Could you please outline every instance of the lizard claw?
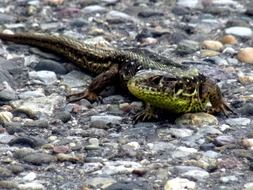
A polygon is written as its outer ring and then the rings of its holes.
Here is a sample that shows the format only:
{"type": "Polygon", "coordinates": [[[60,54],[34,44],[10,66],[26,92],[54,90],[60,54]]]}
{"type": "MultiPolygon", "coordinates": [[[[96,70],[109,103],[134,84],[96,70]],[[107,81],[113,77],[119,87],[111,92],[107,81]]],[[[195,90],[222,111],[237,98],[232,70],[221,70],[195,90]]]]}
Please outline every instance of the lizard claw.
{"type": "Polygon", "coordinates": [[[88,90],[83,91],[78,93],[74,93],[69,95],[67,95],[68,102],[74,102],[78,101],[82,99],[86,99],[92,102],[99,101],[101,101],[101,97],[99,96],[95,93],[88,90]]]}
{"type": "Polygon", "coordinates": [[[154,108],[151,105],[147,104],[146,105],[145,109],[136,114],[133,119],[134,123],[137,123],[139,121],[144,121],[153,119],[157,119],[158,117],[158,116],[155,112],[154,108]]]}

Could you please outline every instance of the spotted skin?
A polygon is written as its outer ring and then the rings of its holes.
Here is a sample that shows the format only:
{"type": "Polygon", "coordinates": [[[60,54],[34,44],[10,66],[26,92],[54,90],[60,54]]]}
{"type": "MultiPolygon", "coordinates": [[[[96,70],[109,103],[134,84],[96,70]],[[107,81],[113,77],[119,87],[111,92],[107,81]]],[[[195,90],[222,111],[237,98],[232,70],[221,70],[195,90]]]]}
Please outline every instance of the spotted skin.
{"type": "Polygon", "coordinates": [[[232,110],[224,103],[219,87],[209,79],[202,75],[195,69],[186,70],[170,62],[165,64],[155,61],[148,57],[134,52],[110,48],[99,48],[68,37],[45,34],[24,33],[10,34],[0,33],[0,39],[4,41],[10,41],[15,43],[24,44],[40,48],[49,52],[54,53],[69,60],[78,67],[96,76],[89,86],[76,100],[84,98],[91,100],[98,100],[98,95],[107,85],[119,83],[122,88],[127,90],[138,98],[158,108],[164,108],[172,112],[177,113],[195,112],[204,111],[209,100],[215,110],[224,112],[232,110]],[[146,69],[152,70],[149,74],[136,74],[137,72],[146,69]],[[154,73],[153,70],[159,70],[154,73]]]}

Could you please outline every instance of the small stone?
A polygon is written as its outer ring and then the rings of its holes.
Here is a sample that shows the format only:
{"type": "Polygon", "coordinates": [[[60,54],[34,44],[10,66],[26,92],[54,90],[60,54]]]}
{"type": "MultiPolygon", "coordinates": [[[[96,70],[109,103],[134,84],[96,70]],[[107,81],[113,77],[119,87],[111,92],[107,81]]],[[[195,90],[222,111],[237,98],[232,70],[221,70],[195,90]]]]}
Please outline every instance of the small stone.
{"type": "Polygon", "coordinates": [[[198,169],[196,170],[190,170],[186,172],[181,174],[182,177],[185,177],[194,179],[198,181],[203,181],[205,180],[210,176],[209,173],[202,169],[198,169]]]}
{"type": "Polygon", "coordinates": [[[114,124],[120,123],[122,119],[123,118],[119,116],[109,115],[98,115],[96,116],[91,116],[91,123],[99,121],[104,122],[107,124],[109,123],[114,124]]]}
{"type": "Polygon", "coordinates": [[[244,48],[240,49],[240,50],[237,55],[237,57],[239,60],[240,61],[244,63],[253,64],[253,48],[251,47],[248,47],[244,48]]]}
{"type": "Polygon", "coordinates": [[[231,126],[233,127],[234,125],[234,127],[239,126],[245,126],[250,124],[251,122],[252,121],[248,118],[244,118],[240,117],[241,118],[232,118],[226,119],[226,123],[231,126]]]}
{"type": "Polygon", "coordinates": [[[182,55],[194,53],[199,50],[200,47],[198,42],[190,40],[183,40],[181,41],[180,41],[176,50],[176,53],[180,55],[182,55]]]}
{"type": "Polygon", "coordinates": [[[243,138],[241,142],[244,147],[249,149],[252,150],[253,150],[253,138],[244,138],[244,140],[243,138]]]}
{"type": "Polygon", "coordinates": [[[0,181],[0,188],[3,189],[18,189],[18,185],[16,181],[1,180],[0,181]]]}
{"type": "Polygon", "coordinates": [[[27,189],[32,190],[45,190],[46,188],[41,184],[36,182],[32,182],[30,183],[20,184],[18,185],[18,189],[23,190],[29,190],[27,189]]]}
{"type": "Polygon", "coordinates": [[[109,12],[108,12],[106,16],[106,20],[109,22],[114,24],[115,22],[115,24],[118,23],[116,24],[123,23],[129,21],[134,22],[138,22],[138,20],[134,17],[122,12],[113,10],[109,12]]]}
{"type": "Polygon", "coordinates": [[[13,117],[12,113],[11,112],[3,111],[1,112],[0,113],[0,123],[11,122],[11,121],[13,117]]]}
{"type": "Polygon", "coordinates": [[[233,27],[232,27],[225,29],[225,32],[226,34],[230,34],[236,36],[248,38],[252,37],[253,32],[252,31],[251,29],[247,27],[235,26],[233,27]]]}
{"type": "Polygon", "coordinates": [[[190,155],[194,154],[198,152],[197,149],[193,148],[184,147],[180,146],[181,147],[176,148],[176,150],[171,152],[171,154],[172,158],[176,159],[177,158],[184,158],[190,155]]]}
{"type": "Polygon", "coordinates": [[[90,186],[95,188],[98,187],[98,184],[100,188],[105,189],[107,187],[108,187],[113,184],[116,183],[116,180],[110,177],[89,177],[91,178],[87,178],[85,181],[84,186],[90,186]]]}
{"type": "Polygon", "coordinates": [[[18,95],[20,99],[37,98],[35,97],[45,97],[44,90],[42,89],[38,89],[35,91],[27,91],[19,93],[19,95],[18,95]]]}
{"type": "Polygon", "coordinates": [[[63,146],[54,146],[53,151],[55,153],[66,153],[70,151],[70,147],[66,145],[61,145],[63,146]]]}
{"type": "Polygon", "coordinates": [[[197,0],[190,0],[192,1],[186,0],[179,0],[178,2],[177,0],[177,5],[180,6],[192,8],[196,8],[200,6],[200,2],[197,0]]]}
{"type": "Polygon", "coordinates": [[[58,112],[55,114],[55,118],[59,119],[64,123],[66,123],[71,120],[71,114],[69,112],[65,111],[63,112],[58,112]]]}
{"type": "Polygon", "coordinates": [[[137,142],[130,142],[126,144],[128,146],[134,149],[134,150],[138,150],[140,148],[140,144],[137,142]]]}
{"type": "Polygon", "coordinates": [[[220,178],[220,181],[223,183],[231,183],[239,181],[237,180],[239,179],[235,176],[224,176],[220,178]]]}
{"type": "Polygon", "coordinates": [[[244,189],[242,190],[253,190],[253,182],[249,182],[251,183],[247,183],[244,185],[244,189]]]}
{"type": "Polygon", "coordinates": [[[38,114],[44,113],[48,115],[52,115],[53,113],[54,107],[58,105],[61,105],[64,100],[64,98],[55,94],[53,94],[51,95],[46,97],[30,98],[29,101],[25,100],[20,100],[12,101],[11,104],[13,108],[17,111],[26,113],[29,117],[35,118],[39,115],[38,114]]]}
{"type": "Polygon", "coordinates": [[[221,136],[219,136],[215,138],[214,143],[215,144],[218,146],[222,146],[236,143],[236,141],[234,137],[233,136],[223,135],[221,136]]]}
{"type": "Polygon", "coordinates": [[[37,175],[35,174],[37,173],[31,172],[29,173],[22,178],[26,181],[31,181],[35,180],[37,175]]]}
{"type": "Polygon", "coordinates": [[[107,12],[107,9],[105,7],[98,5],[89,5],[91,6],[87,6],[82,9],[82,12],[87,14],[94,13],[92,14],[99,13],[103,13],[107,12]]]}
{"type": "Polygon", "coordinates": [[[22,158],[22,160],[26,161],[24,162],[30,163],[35,165],[50,164],[48,163],[53,162],[55,161],[55,157],[51,155],[44,153],[31,153],[27,155],[22,158]]]}
{"type": "Polygon", "coordinates": [[[11,140],[15,138],[16,137],[5,132],[3,133],[1,133],[0,136],[0,143],[5,144],[9,143],[11,140]]]}
{"type": "Polygon", "coordinates": [[[96,138],[90,138],[89,140],[89,144],[85,146],[85,149],[91,150],[95,150],[99,148],[99,140],[96,138]]]}
{"type": "Polygon", "coordinates": [[[63,65],[63,64],[60,63],[52,60],[41,59],[43,60],[40,60],[34,67],[33,66],[34,70],[39,71],[43,71],[43,70],[55,72],[57,74],[66,74],[67,72],[67,71],[63,65]]]}
{"type": "Polygon", "coordinates": [[[235,36],[233,35],[228,35],[230,34],[226,35],[221,39],[223,40],[221,40],[223,44],[228,44],[232,45],[237,44],[237,40],[235,36]]]}
{"type": "Polygon", "coordinates": [[[33,71],[29,72],[29,78],[33,80],[35,82],[39,84],[43,84],[48,85],[55,83],[57,81],[57,77],[55,73],[56,72],[48,71],[33,71]]]}
{"type": "Polygon", "coordinates": [[[12,174],[11,170],[8,169],[1,166],[0,167],[0,178],[2,178],[2,179],[7,177],[11,177],[12,175],[12,174]]]}
{"type": "Polygon", "coordinates": [[[189,113],[185,114],[175,120],[176,124],[186,125],[190,125],[199,126],[199,127],[205,125],[218,125],[218,121],[216,117],[210,114],[204,113],[200,112],[202,113],[189,113]]]}
{"type": "Polygon", "coordinates": [[[223,46],[221,42],[212,40],[205,40],[204,42],[203,40],[202,46],[203,48],[216,51],[221,51],[223,48],[223,46]]]}
{"type": "MultiPolygon", "coordinates": [[[[104,162],[104,168],[103,166],[102,170],[98,171],[98,173],[102,173],[101,172],[105,175],[115,175],[124,173],[125,174],[129,174],[133,172],[135,170],[139,168],[142,168],[142,166],[139,162],[129,161],[122,160],[118,160],[116,161],[112,161],[104,162]]],[[[97,172],[94,172],[95,175],[97,172]]]]}
{"type": "Polygon", "coordinates": [[[83,163],[84,161],[84,157],[80,155],[80,156],[72,154],[68,154],[60,153],[58,155],[57,153],[57,157],[56,155],[58,161],[64,162],[67,161],[75,163],[83,163]]]}
{"type": "Polygon", "coordinates": [[[169,131],[170,134],[171,132],[171,135],[175,136],[177,138],[182,138],[190,136],[193,134],[193,131],[189,129],[182,129],[174,128],[170,128],[169,131]]]}
{"type": "Polygon", "coordinates": [[[221,53],[220,52],[212,50],[205,49],[207,50],[201,50],[201,57],[212,57],[217,56],[221,53]]]}
{"type": "Polygon", "coordinates": [[[105,188],[104,190],[142,190],[146,189],[145,190],[149,188],[149,186],[144,182],[139,182],[135,180],[136,181],[121,181],[113,184],[105,188]]]}
{"type": "Polygon", "coordinates": [[[246,85],[252,84],[253,82],[253,76],[245,76],[245,74],[241,72],[238,72],[238,78],[241,84],[246,85]]]}
{"type": "Polygon", "coordinates": [[[164,190],[186,190],[184,189],[191,190],[195,190],[196,188],[196,183],[187,179],[183,178],[174,178],[172,179],[167,181],[165,185],[164,190]]]}
{"type": "Polygon", "coordinates": [[[99,170],[103,167],[103,164],[102,164],[98,162],[94,163],[84,163],[82,167],[82,170],[87,173],[93,172],[99,170]]]}
{"type": "Polygon", "coordinates": [[[5,81],[1,83],[0,86],[0,100],[9,101],[9,100],[13,100],[17,99],[17,95],[14,89],[5,81]]]}

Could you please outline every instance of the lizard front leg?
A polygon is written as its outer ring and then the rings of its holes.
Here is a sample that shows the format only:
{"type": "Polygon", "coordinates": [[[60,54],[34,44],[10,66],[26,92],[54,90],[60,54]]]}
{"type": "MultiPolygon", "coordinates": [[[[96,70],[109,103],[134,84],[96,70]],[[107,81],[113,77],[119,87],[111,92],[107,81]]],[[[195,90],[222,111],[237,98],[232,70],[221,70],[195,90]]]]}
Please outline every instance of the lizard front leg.
{"type": "Polygon", "coordinates": [[[87,99],[90,101],[95,101],[99,100],[99,93],[107,86],[113,83],[113,82],[118,75],[118,66],[117,64],[110,66],[110,69],[102,73],[95,77],[87,89],[79,93],[76,93],[68,95],[67,97],[69,101],[69,102],[73,102],[78,101],[82,99],[87,99]]]}

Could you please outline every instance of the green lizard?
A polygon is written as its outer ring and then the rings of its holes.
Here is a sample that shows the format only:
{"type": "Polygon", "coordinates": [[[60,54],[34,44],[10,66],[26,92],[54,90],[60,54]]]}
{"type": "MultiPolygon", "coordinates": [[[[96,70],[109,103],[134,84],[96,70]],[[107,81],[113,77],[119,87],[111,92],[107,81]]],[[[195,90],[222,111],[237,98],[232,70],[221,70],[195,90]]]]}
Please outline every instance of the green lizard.
{"type": "MultiPolygon", "coordinates": [[[[214,82],[207,77],[201,74],[195,69],[186,69],[171,63],[167,64],[160,63],[140,54],[129,51],[114,49],[100,48],[86,44],[74,39],[68,37],[45,34],[19,33],[15,34],[10,34],[0,33],[0,39],[6,41],[10,41],[15,43],[24,44],[40,48],[68,59],[77,66],[96,76],[88,87],[84,92],[74,95],[78,96],[77,100],[84,98],[93,101],[98,99],[98,95],[107,85],[114,84],[119,82],[121,87],[128,90],[133,95],[147,103],[147,108],[151,106],[168,110],[169,112],[178,113],[197,112],[206,111],[206,104],[210,101],[213,111],[226,113],[231,110],[224,101],[219,88],[214,82]],[[140,73],[137,71],[143,71],[140,73]]],[[[142,114],[139,115],[144,118],[154,115],[147,110],[142,114]]]]}

